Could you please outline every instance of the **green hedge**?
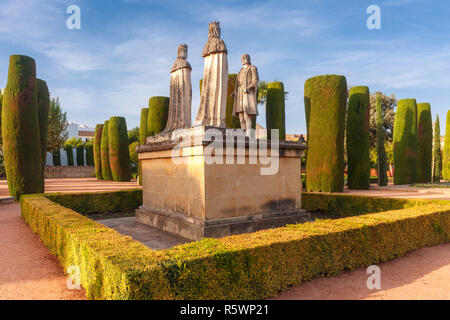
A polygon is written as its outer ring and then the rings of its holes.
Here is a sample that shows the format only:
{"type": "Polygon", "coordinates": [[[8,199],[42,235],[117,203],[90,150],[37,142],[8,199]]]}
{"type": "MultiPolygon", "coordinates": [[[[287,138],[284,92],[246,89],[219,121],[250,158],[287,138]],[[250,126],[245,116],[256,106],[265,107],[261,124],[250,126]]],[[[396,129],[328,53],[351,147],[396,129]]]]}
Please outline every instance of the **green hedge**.
{"type": "Polygon", "coordinates": [[[76,153],[77,157],[76,161],[78,166],[83,166],[85,165],[84,156],[84,144],[82,143],[80,143],[76,145],[76,153]]]}
{"type": "Polygon", "coordinates": [[[67,144],[64,147],[65,153],[66,151],[67,161],[67,165],[69,166],[73,166],[74,164],[73,147],[71,145],[67,144]]]}
{"type": "Polygon", "coordinates": [[[433,164],[432,170],[433,182],[440,182],[442,169],[442,157],[440,139],[440,124],[438,115],[437,114],[434,128],[433,145],[433,155],[432,166],[433,164]]]}
{"type": "Polygon", "coordinates": [[[325,75],[311,78],[305,82],[304,95],[305,111],[307,130],[307,143],[308,149],[307,154],[306,171],[307,191],[333,192],[342,192],[344,187],[344,142],[347,94],[347,84],[345,76],[335,75],[325,75]]]}
{"type": "Polygon", "coordinates": [[[60,166],[61,164],[61,154],[59,149],[57,150],[52,152],[53,161],[53,165],[56,166],[60,166]]]}
{"type": "Polygon", "coordinates": [[[44,194],[47,198],[61,205],[76,211],[82,214],[85,214],[101,212],[112,212],[129,211],[138,208],[142,203],[142,189],[133,189],[131,190],[124,190],[112,192],[101,192],[79,193],[76,194],[72,193],[58,193],[44,194]]]}
{"type": "Polygon", "coordinates": [[[394,167],[394,184],[396,185],[409,184],[417,182],[417,151],[418,146],[417,125],[417,105],[415,99],[403,99],[398,101],[398,104],[394,122],[393,141],[394,167]]]}
{"type": "Polygon", "coordinates": [[[126,121],[124,117],[111,117],[108,126],[108,144],[109,160],[112,178],[115,181],[130,181],[131,178],[130,173],[130,162],[129,147],[126,121]]]}
{"type": "Polygon", "coordinates": [[[447,114],[445,132],[444,146],[443,150],[442,165],[442,176],[444,180],[450,180],[450,110],[448,110],[447,114]]]}
{"type": "Polygon", "coordinates": [[[433,132],[431,112],[431,108],[429,103],[417,103],[418,117],[417,121],[418,123],[418,142],[417,163],[417,182],[421,183],[431,182],[432,166],[432,154],[433,136],[433,132]]]}
{"type": "Polygon", "coordinates": [[[101,180],[102,178],[103,180],[102,173],[101,150],[101,143],[103,128],[103,124],[97,124],[95,128],[94,149],[94,158],[95,168],[96,178],[101,180]]]}
{"type": "MultiPolygon", "coordinates": [[[[450,241],[450,205],[448,201],[430,202],[422,206],[331,220],[324,220],[217,239],[206,239],[177,246],[170,249],[154,251],[134,240],[83,216],[48,199],[42,195],[26,195],[21,198],[22,215],[33,231],[39,234],[44,244],[57,256],[65,270],[73,264],[81,268],[81,282],[89,298],[94,299],[260,299],[273,296],[290,287],[319,276],[331,276],[350,270],[375,264],[399,257],[412,250],[450,241]]],[[[324,199],[333,200],[325,194],[319,194],[324,199]]],[[[73,199],[72,203],[80,203],[79,199],[73,199]]],[[[373,197],[374,202],[380,201],[373,197]]]]}
{"type": "Polygon", "coordinates": [[[95,164],[93,148],[93,143],[90,141],[88,141],[84,146],[84,147],[86,151],[86,165],[90,166],[94,166],[95,164]]]}
{"type": "Polygon", "coordinates": [[[100,145],[101,153],[101,163],[102,175],[102,179],[107,180],[112,180],[111,170],[110,168],[109,153],[108,134],[108,130],[109,120],[106,120],[103,125],[103,129],[101,139],[101,147],[100,145]]]}
{"type": "Polygon", "coordinates": [[[380,93],[377,93],[376,98],[376,136],[377,158],[377,178],[379,186],[387,186],[388,182],[388,178],[387,174],[388,166],[386,153],[385,146],[385,134],[384,121],[383,117],[382,108],[383,100],[380,93]]]}
{"type": "Polygon", "coordinates": [[[285,125],[285,95],[284,86],[283,82],[270,82],[267,87],[266,110],[266,120],[267,138],[270,139],[271,137],[271,129],[279,129],[279,140],[286,140],[285,125]]]}
{"type": "Polygon", "coordinates": [[[347,183],[348,189],[369,189],[370,183],[370,165],[369,142],[370,107],[370,99],[369,88],[366,86],[359,86],[351,88],[349,95],[349,99],[347,115],[346,131],[347,163],[347,170],[348,176],[347,183]]]}
{"type": "Polygon", "coordinates": [[[167,123],[170,97],[156,96],[149,99],[148,117],[147,128],[147,136],[152,136],[163,131],[165,128],[167,123]]]}

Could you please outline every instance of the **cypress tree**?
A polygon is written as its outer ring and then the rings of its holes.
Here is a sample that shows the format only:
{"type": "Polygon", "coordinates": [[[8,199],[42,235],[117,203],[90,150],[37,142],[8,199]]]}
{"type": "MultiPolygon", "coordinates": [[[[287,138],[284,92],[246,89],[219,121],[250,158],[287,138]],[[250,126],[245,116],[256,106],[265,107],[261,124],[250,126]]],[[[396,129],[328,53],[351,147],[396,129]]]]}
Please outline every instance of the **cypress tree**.
{"type": "Polygon", "coordinates": [[[110,165],[109,155],[108,142],[108,128],[109,120],[106,120],[103,125],[103,128],[101,140],[101,160],[102,178],[105,180],[112,180],[110,165]]]}
{"type": "Polygon", "coordinates": [[[89,141],[85,143],[84,148],[86,152],[86,165],[90,166],[95,165],[93,150],[93,143],[90,141],[89,141]]]}
{"type": "Polygon", "coordinates": [[[124,117],[111,117],[109,121],[108,130],[108,144],[110,165],[112,177],[114,181],[130,181],[130,160],[127,129],[126,122],[124,117]]]}
{"type": "Polygon", "coordinates": [[[79,166],[83,166],[85,165],[84,160],[84,144],[82,143],[80,143],[76,145],[77,161],[77,165],[79,166]]]}
{"type": "Polygon", "coordinates": [[[446,128],[444,142],[443,154],[442,169],[442,176],[444,180],[450,180],[450,109],[447,113],[446,124],[446,128]]]}
{"type": "Polygon", "coordinates": [[[437,114],[434,128],[433,147],[433,163],[432,172],[433,182],[438,183],[440,182],[441,176],[442,161],[441,156],[441,150],[440,131],[440,127],[439,118],[437,114]]]}
{"type": "Polygon", "coordinates": [[[68,144],[67,143],[64,147],[65,153],[66,151],[67,159],[67,165],[69,166],[73,166],[74,164],[73,148],[72,145],[68,144]]]}
{"type": "Polygon", "coordinates": [[[21,194],[39,193],[42,189],[42,161],[38,115],[36,76],[36,68],[34,59],[27,56],[19,55],[12,55],[10,57],[7,83],[3,97],[2,108],[2,125],[3,147],[5,162],[5,167],[10,195],[19,201],[21,194]]]}
{"type": "Polygon", "coordinates": [[[53,164],[55,166],[60,166],[61,164],[61,159],[60,150],[58,150],[60,149],[56,150],[52,152],[53,164]]]}
{"type": "MultiPolygon", "coordinates": [[[[145,144],[148,130],[147,131],[148,117],[148,108],[142,108],[141,110],[141,114],[139,132],[139,145],[141,146],[145,144]]],[[[142,165],[141,161],[138,161],[138,174],[139,184],[142,185],[142,165]]]]}
{"type": "MultiPolygon", "coordinates": [[[[226,127],[229,128],[240,129],[241,127],[240,121],[239,118],[237,118],[233,117],[233,115],[234,97],[231,96],[235,89],[237,74],[228,74],[228,84],[227,95],[226,116],[226,127]]],[[[256,117],[252,118],[256,120],[256,117]]]]}
{"type": "Polygon", "coordinates": [[[4,144],[3,143],[2,141],[1,128],[1,122],[2,106],[3,96],[1,90],[0,91],[0,145],[4,144]]]}
{"type": "Polygon", "coordinates": [[[376,97],[376,126],[377,130],[376,131],[377,159],[378,186],[386,186],[388,183],[387,171],[388,167],[385,146],[385,139],[384,122],[382,110],[382,96],[378,93],[376,97]]]}
{"type": "Polygon", "coordinates": [[[147,128],[147,136],[152,136],[164,130],[166,126],[168,116],[169,104],[169,97],[156,96],[149,99],[148,117],[147,128]]]}
{"type": "Polygon", "coordinates": [[[271,129],[279,129],[279,140],[285,140],[285,97],[284,86],[282,82],[269,82],[267,89],[266,108],[266,118],[267,138],[270,139],[271,137],[271,129]]]}
{"type": "Polygon", "coordinates": [[[394,164],[394,185],[409,184],[417,182],[417,149],[418,145],[417,124],[417,105],[415,99],[404,99],[398,101],[397,110],[394,123],[393,142],[394,164]]]}
{"type": "Polygon", "coordinates": [[[417,173],[417,181],[423,183],[427,183],[431,181],[432,161],[432,155],[433,133],[431,112],[431,108],[429,103],[417,103],[418,117],[418,136],[417,173]]]}
{"type": "Polygon", "coordinates": [[[308,157],[306,165],[306,171],[307,191],[332,192],[342,192],[344,184],[344,144],[345,124],[347,93],[347,84],[345,76],[335,75],[325,75],[311,78],[306,81],[304,90],[305,112],[307,121],[308,143],[308,157]]]}
{"type": "Polygon", "coordinates": [[[47,85],[45,81],[40,79],[36,79],[38,106],[38,117],[40,133],[41,157],[41,176],[42,174],[41,183],[41,192],[43,193],[45,189],[45,183],[44,175],[46,162],[47,152],[47,146],[48,126],[49,118],[50,98],[50,94],[47,85]]]}
{"type": "Polygon", "coordinates": [[[102,171],[101,150],[101,143],[103,128],[103,124],[97,124],[95,128],[95,134],[93,150],[94,155],[94,159],[96,178],[98,179],[102,179],[102,171]]]}
{"type": "Polygon", "coordinates": [[[346,141],[347,151],[347,157],[348,169],[347,167],[348,178],[347,183],[348,189],[368,189],[370,185],[370,165],[369,142],[370,107],[370,99],[369,88],[366,86],[359,86],[351,88],[349,95],[349,101],[347,115],[346,141]]]}

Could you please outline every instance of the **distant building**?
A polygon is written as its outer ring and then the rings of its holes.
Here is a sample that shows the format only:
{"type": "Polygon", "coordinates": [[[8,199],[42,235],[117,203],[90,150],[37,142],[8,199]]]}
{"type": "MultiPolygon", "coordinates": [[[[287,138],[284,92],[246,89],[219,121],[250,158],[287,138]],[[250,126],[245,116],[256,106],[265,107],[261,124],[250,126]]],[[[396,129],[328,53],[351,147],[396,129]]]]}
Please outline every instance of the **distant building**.
{"type": "Polygon", "coordinates": [[[68,128],[67,126],[68,139],[75,137],[76,138],[81,138],[84,142],[88,139],[94,138],[95,134],[95,129],[87,126],[88,125],[74,123],[72,122],[68,122],[68,128]]]}

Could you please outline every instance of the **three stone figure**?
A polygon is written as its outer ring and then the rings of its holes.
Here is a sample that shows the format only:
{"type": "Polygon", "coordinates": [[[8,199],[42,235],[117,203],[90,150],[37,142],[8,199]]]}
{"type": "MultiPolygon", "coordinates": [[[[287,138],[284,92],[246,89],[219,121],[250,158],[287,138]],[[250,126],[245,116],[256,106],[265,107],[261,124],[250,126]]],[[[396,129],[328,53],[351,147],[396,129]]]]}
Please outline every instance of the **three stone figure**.
{"type": "MultiPolygon", "coordinates": [[[[228,79],[228,70],[227,49],[224,41],[220,38],[221,32],[219,22],[210,22],[209,27],[208,39],[201,54],[204,59],[204,72],[199,109],[194,124],[206,126],[226,127],[226,111],[228,79]]],[[[178,56],[171,69],[169,113],[165,132],[191,127],[191,105],[192,97],[191,74],[191,67],[187,60],[187,45],[181,44],[178,48],[178,56]]],[[[241,128],[248,132],[252,125],[252,118],[258,116],[257,103],[258,72],[256,67],[252,65],[248,54],[244,54],[241,59],[242,67],[238,74],[233,94],[234,98],[233,117],[239,117],[241,128]]]]}

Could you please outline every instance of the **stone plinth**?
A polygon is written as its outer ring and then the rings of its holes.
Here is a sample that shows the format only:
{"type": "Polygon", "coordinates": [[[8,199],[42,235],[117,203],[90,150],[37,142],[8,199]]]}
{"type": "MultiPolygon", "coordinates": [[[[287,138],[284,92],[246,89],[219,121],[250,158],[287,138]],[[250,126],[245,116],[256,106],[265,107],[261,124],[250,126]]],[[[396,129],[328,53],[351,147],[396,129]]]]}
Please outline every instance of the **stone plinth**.
{"type": "Polygon", "coordinates": [[[280,141],[279,148],[269,142],[267,148],[256,148],[255,143],[264,144],[268,141],[244,138],[238,142],[231,143],[226,150],[226,134],[224,129],[219,130],[220,135],[212,139],[204,132],[209,127],[196,127],[147,138],[147,143],[138,150],[139,158],[142,162],[143,182],[143,206],[136,211],[136,217],[138,221],[168,232],[174,233],[189,239],[198,240],[204,237],[219,237],[264,229],[302,221],[309,216],[301,209],[301,174],[300,165],[305,146],[297,142],[280,141]],[[279,160],[279,168],[270,175],[261,175],[261,169],[270,167],[269,161],[275,162],[279,160]],[[184,141],[192,140],[183,147],[179,147],[180,135],[184,137],[184,141]],[[225,145],[222,155],[219,149],[213,146],[225,145]],[[279,157],[275,158],[278,149],[279,157]]]}

